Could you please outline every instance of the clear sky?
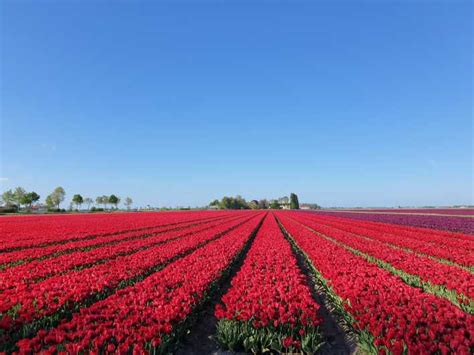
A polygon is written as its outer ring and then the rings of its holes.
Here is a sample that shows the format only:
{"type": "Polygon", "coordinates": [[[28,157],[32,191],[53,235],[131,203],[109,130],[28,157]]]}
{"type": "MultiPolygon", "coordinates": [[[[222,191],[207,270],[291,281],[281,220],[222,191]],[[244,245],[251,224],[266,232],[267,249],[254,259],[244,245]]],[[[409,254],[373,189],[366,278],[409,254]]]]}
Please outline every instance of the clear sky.
{"type": "Polygon", "coordinates": [[[45,197],[56,185],[64,186],[69,201],[74,193],[94,197],[100,194],[130,195],[138,205],[202,205],[224,195],[240,194],[247,199],[280,197],[295,191],[302,202],[316,202],[324,206],[444,205],[473,203],[473,10],[472,1],[373,1],[355,2],[213,1],[143,2],[67,1],[3,1],[1,7],[1,191],[20,185],[45,197]]]}

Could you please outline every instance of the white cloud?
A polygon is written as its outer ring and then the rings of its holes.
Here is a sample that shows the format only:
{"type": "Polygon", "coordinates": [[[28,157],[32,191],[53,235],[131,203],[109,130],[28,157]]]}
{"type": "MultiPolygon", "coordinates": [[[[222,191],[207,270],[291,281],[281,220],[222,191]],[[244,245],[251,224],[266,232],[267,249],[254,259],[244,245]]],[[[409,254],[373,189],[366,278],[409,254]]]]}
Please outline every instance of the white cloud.
{"type": "Polygon", "coordinates": [[[10,179],[8,177],[0,177],[0,182],[6,182],[10,179]]]}

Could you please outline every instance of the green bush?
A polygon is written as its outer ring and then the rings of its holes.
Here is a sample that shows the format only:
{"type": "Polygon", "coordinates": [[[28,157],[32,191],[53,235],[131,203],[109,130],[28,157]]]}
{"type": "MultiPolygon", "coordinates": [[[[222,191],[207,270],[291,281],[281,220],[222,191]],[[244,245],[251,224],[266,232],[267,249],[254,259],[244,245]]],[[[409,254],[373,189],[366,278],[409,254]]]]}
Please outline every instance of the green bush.
{"type": "Polygon", "coordinates": [[[10,205],[12,206],[8,206],[0,207],[0,213],[17,213],[18,211],[18,206],[14,205],[10,205]]]}

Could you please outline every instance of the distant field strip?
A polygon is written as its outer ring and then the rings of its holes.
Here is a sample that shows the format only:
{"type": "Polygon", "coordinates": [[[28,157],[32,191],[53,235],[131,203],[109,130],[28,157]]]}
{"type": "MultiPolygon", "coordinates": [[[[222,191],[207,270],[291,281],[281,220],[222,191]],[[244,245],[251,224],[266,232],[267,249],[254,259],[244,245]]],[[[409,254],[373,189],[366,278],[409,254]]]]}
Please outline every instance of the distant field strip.
{"type": "Polygon", "coordinates": [[[474,218],[464,218],[464,216],[439,216],[431,214],[424,214],[424,215],[409,213],[411,214],[391,213],[373,213],[368,211],[363,213],[352,211],[341,211],[322,210],[312,212],[313,214],[322,216],[323,215],[347,218],[364,221],[368,221],[385,223],[422,228],[430,230],[435,230],[455,232],[467,234],[474,238],[474,218]]]}
{"type": "Polygon", "coordinates": [[[370,210],[366,211],[352,210],[326,210],[329,212],[335,212],[333,213],[342,212],[360,213],[375,214],[389,214],[406,215],[410,215],[433,216],[440,216],[455,217],[474,218],[474,214],[471,213],[459,214],[429,212],[415,212],[417,211],[412,212],[390,211],[374,211],[370,210]]]}

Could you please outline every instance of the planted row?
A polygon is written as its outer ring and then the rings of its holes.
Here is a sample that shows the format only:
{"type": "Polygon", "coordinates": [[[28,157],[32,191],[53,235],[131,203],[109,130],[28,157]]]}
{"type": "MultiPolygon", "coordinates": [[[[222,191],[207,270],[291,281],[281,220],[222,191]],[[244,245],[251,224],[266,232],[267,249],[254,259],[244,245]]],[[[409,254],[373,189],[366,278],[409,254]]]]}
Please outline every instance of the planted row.
{"type": "Polygon", "coordinates": [[[469,354],[473,347],[474,316],[465,313],[445,299],[437,297],[418,288],[409,286],[398,277],[331,241],[319,236],[280,212],[278,216],[286,230],[314,267],[315,274],[326,287],[338,310],[358,333],[366,349],[374,351],[402,354],[405,350],[411,353],[450,353],[469,354]]]}
{"type": "Polygon", "coordinates": [[[106,235],[65,242],[65,243],[12,251],[0,254],[0,269],[4,269],[9,267],[23,264],[35,260],[42,260],[60,255],[88,249],[111,245],[136,238],[141,238],[144,234],[163,233],[168,231],[179,230],[191,226],[232,217],[218,217],[218,218],[198,220],[199,221],[183,222],[169,224],[152,228],[147,228],[143,230],[124,232],[118,232],[111,235],[106,235]]]}
{"type": "Polygon", "coordinates": [[[373,213],[372,212],[392,213],[419,214],[452,215],[469,215],[474,216],[474,209],[470,208],[449,208],[443,209],[439,208],[413,209],[403,209],[401,208],[395,209],[378,209],[356,210],[356,211],[373,213]]]}
{"type": "Polygon", "coordinates": [[[11,250],[59,244],[93,238],[100,236],[108,236],[120,233],[144,231],[148,229],[209,218],[215,218],[226,213],[200,211],[196,213],[142,213],[86,214],[64,215],[34,216],[4,218],[0,219],[0,229],[2,233],[0,237],[0,252],[11,250]]]}
{"type": "Polygon", "coordinates": [[[143,281],[119,291],[115,294],[87,308],[83,308],[68,321],[64,321],[59,326],[48,331],[40,331],[34,338],[20,340],[17,344],[21,353],[65,351],[69,353],[89,352],[96,353],[116,352],[123,353],[163,352],[174,339],[181,334],[194,310],[207,299],[209,293],[237,257],[263,217],[259,216],[237,227],[233,231],[169,265],[160,271],[151,275],[143,281]]]}
{"type": "Polygon", "coordinates": [[[322,343],[318,328],[321,321],[317,314],[319,306],[313,299],[305,278],[298,266],[289,243],[284,237],[273,215],[269,215],[265,220],[257,235],[241,269],[232,280],[230,290],[222,298],[222,303],[218,304],[215,313],[219,320],[217,337],[223,347],[236,351],[244,350],[248,352],[259,353],[270,350],[277,351],[303,351],[307,353],[312,353],[318,349],[322,343]]]}
{"type": "Polygon", "coordinates": [[[393,224],[382,223],[367,221],[361,221],[333,216],[319,216],[318,214],[310,213],[303,214],[308,218],[318,219],[322,219],[326,222],[334,222],[347,225],[359,225],[371,230],[386,233],[392,233],[401,236],[425,241],[429,243],[441,243],[442,245],[465,248],[466,247],[474,248],[474,237],[471,235],[431,229],[419,228],[404,226],[393,224]]]}
{"type": "Polygon", "coordinates": [[[36,320],[35,327],[40,328],[45,324],[51,323],[51,319],[60,319],[62,314],[68,314],[71,309],[75,309],[83,303],[94,302],[107,295],[114,292],[117,287],[122,287],[135,282],[141,278],[155,272],[164,265],[182,255],[193,250],[226,233],[246,222],[255,215],[222,224],[211,229],[195,233],[183,238],[129,255],[116,258],[106,263],[97,265],[90,268],[52,277],[38,283],[32,284],[21,293],[11,289],[4,292],[0,301],[0,329],[6,338],[4,342],[8,342],[12,335],[25,334],[29,329],[28,324],[36,320]]]}
{"type": "Polygon", "coordinates": [[[456,304],[461,304],[464,308],[474,312],[474,275],[467,271],[454,266],[439,263],[427,257],[421,257],[405,251],[393,248],[388,245],[377,240],[371,240],[367,238],[314,222],[309,219],[302,218],[296,215],[294,219],[309,227],[313,230],[323,234],[343,244],[384,262],[405,273],[408,279],[412,279],[410,284],[423,286],[424,285],[431,291],[445,296],[456,304]]]}
{"type": "Polygon", "coordinates": [[[434,236],[425,231],[421,233],[408,235],[399,231],[397,226],[386,225],[375,228],[363,222],[346,220],[347,221],[335,221],[331,218],[323,217],[304,216],[305,220],[316,222],[322,225],[326,225],[349,232],[362,235],[371,239],[381,241],[387,243],[419,253],[448,260],[463,266],[474,266],[474,240],[461,240],[442,237],[434,236]]]}
{"type": "MultiPolygon", "coordinates": [[[[38,260],[0,271],[0,294],[8,289],[14,289],[15,293],[21,292],[25,289],[29,288],[29,284],[37,282],[53,276],[59,274],[63,275],[73,270],[88,268],[100,263],[104,263],[118,257],[132,254],[139,251],[186,236],[187,235],[209,229],[226,222],[219,219],[204,222],[197,224],[172,230],[165,233],[161,230],[145,235],[142,234],[132,239],[128,238],[124,241],[117,242],[112,245],[101,246],[92,250],[78,251],[71,254],[65,254],[57,257],[44,260],[38,260]]],[[[241,217],[232,217],[235,219],[241,217]]]]}
{"type": "Polygon", "coordinates": [[[379,222],[404,226],[415,227],[433,230],[457,232],[472,235],[474,235],[474,218],[470,217],[439,216],[419,215],[393,214],[369,213],[347,212],[343,211],[337,212],[332,212],[322,211],[316,213],[320,215],[336,216],[358,220],[374,222],[379,222]]]}

